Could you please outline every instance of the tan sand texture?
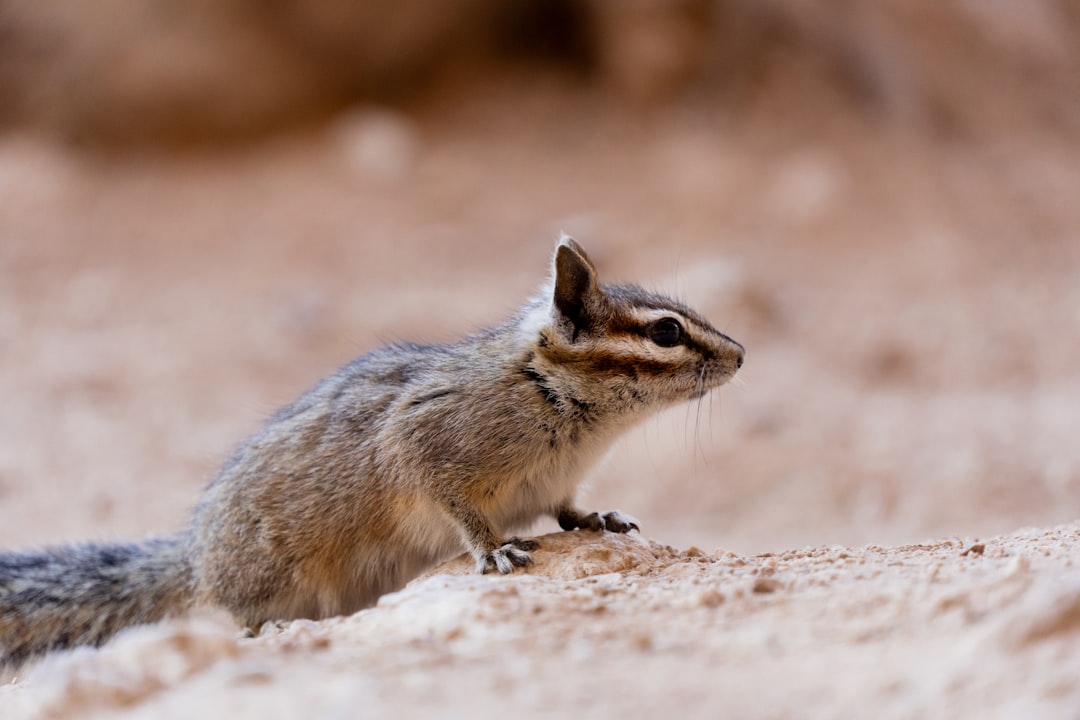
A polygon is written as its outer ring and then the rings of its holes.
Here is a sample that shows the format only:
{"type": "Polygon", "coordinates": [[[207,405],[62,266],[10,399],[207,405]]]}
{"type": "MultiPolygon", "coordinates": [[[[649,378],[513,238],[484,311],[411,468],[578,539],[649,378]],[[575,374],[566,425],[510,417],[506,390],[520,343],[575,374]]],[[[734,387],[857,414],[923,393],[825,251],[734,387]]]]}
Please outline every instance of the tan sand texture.
{"type": "Polygon", "coordinates": [[[1080,527],[1074,524],[1043,530],[1026,530],[977,542],[955,539],[895,548],[814,548],[746,557],[726,551],[679,550],[637,537],[578,531],[544,536],[533,568],[510,577],[476,576],[470,558],[457,559],[352,617],[316,622],[298,620],[243,641],[225,618],[205,617],[128,630],[103,650],[60,655],[33,670],[24,683],[0,689],[0,708],[25,717],[186,718],[194,711],[223,718],[238,710],[251,717],[459,717],[545,716],[571,714],[585,706],[597,717],[660,716],[674,708],[704,717],[842,716],[858,708],[872,708],[876,717],[1043,717],[1075,709],[1080,687],[1075,647],[1080,626],[1080,576],[1074,564],[1080,527]]]}

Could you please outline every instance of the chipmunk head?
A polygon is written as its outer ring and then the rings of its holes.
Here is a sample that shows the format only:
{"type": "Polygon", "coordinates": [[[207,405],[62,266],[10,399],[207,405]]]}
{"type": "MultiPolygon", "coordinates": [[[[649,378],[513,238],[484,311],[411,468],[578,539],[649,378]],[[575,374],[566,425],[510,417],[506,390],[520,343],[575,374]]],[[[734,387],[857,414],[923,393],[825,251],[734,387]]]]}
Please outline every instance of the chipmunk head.
{"type": "Polygon", "coordinates": [[[740,344],[715,329],[701,315],[677,301],[631,285],[600,285],[595,268],[582,247],[570,237],[562,236],[556,248],[549,300],[536,310],[545,312],[528,368],[549,394],[548,399],[564,410],[600,413],[607,409],[622,413],[657,408],[676,402],[698,398],[729,380],[743,364],[744,350],[740,344]]]}

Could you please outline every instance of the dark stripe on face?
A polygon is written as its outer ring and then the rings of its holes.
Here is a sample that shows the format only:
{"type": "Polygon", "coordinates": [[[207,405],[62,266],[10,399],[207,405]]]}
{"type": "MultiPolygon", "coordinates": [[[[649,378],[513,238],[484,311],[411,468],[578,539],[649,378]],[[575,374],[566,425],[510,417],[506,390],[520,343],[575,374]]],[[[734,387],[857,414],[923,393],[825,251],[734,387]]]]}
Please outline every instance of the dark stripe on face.
{"type": "Polygon", "coordinates": [[[595,348],[581,354],[550,346],[540,351],[545,358],[554,363],[575,368],[587,374],[604,375],[618,374],[633,377],[644,375],[660,376],[678,372],[686,363],[673,363],[631,356],[620,355],[595,348]]]}
{"type": "Polygon", "coordinates": [[[687,318],[704,327],[711,327],[706,319],[693,309],[674,299],[650,292],[636,285],[604,285],[603,289],[606,295],[619,305],[641,309],[654,310],[665,310],[672,311],[687,318]]]}
{"type": "MultiPolygon", "coordinates": [[[[673,311],[668,317],[677,321],[683,329],[682,337],[677,345],[682,345],[704,358],[712,358],[718,355],[718,350],[714,347],[703,343],[694,338],[687,324],[693,323],[695,332],[702,333],[712,333],[727,342],[734,342],[707,324],[702,326],[693,316],[681,316],[673,311]]],[[[629,337],[649,341],[648,331],[652,324],[666,317],[661,316],[645,323],[633,315],[627,314],[620,314],[612,319],[606,330],[609,337],[629,337]]],[[[671,310],[670,304],[664,307],[647,309],[671,310]]]]}

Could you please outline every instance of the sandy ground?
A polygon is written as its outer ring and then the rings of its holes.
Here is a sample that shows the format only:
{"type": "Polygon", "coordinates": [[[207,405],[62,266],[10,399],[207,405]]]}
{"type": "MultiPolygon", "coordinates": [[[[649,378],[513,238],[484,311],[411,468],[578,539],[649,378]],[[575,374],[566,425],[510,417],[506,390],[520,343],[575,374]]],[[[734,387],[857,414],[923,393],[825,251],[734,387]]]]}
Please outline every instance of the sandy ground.
{"type": "Polygon", "coordinates": [[[103,650],[58,657],[0,691],[0,717],[262,717],[462,714],[788,717],[1070,717],[1079,705],[1080,580],[1073,565],[1080,514],[1080,371],[1080,150],[1057,134],[937,139],[840,116],[794,131],[707,112],[671,111],[634,119],[608,114],[596,99],[506,91],[442,112],[437,123],[362,107],[324,128],[224,153],[171,157],[148,152],[123,159],[77,154],[22,133],[0,137],[0,545],[15,548],[82,538],[137,537],[178,528],[219,461],[261,418],[354,354],[395,338],[446,340],[502,317],[541,284],[560,228],[579,237],[608,279],[631,280],[678,294],[748,347],[748,362],[734,385],[634,430],[597,469],[585,505],[630,511],[650,539],[552,535],[528,577],[432,577],[352,618],[293,625],[248,641],[220,619],[199,619],[134,631],[103,650]]]}
{"type": "Polygon", "coordinates": [[[321,622],[296,621],[244,641],[224,618],[193,618],[125,632],[103,650],[60,654],[39,666],[24,683],[0,689],[4,717],[154,718],[213,717],[556,717],[585,712],[594,717],[661,717],[674,711],[694,717],[965,717],[1008,718],[1069,717],[1080,704],[1080,661],[1075,650],[1080,629],[1080,571],[1076,566],[1080,524],[1025,531],[977,542],[955,539],[895,548],[823,547],[747,556],[725,551],[679,550],[640,538],[577,532],[544,536],[532,570],[509,577],[476,576],[464,556],[354,616],[321,622]]]}

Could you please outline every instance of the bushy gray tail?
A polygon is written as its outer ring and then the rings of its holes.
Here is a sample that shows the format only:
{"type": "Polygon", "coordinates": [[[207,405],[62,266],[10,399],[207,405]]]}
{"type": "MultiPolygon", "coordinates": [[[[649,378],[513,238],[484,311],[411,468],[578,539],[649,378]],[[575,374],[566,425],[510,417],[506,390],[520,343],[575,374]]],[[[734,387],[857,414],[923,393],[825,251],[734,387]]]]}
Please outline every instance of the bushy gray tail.
{"type": "Polygon", "coordinates": [[[124,627],[151,622],[184,612],[191,603],[192,570],[186,552],[187,536],[179,535],[135,544],[85,544],[25,553],[0,553],[0,669],[15,667],[50,650],[83,645],[100,645],[124,627]]]}

